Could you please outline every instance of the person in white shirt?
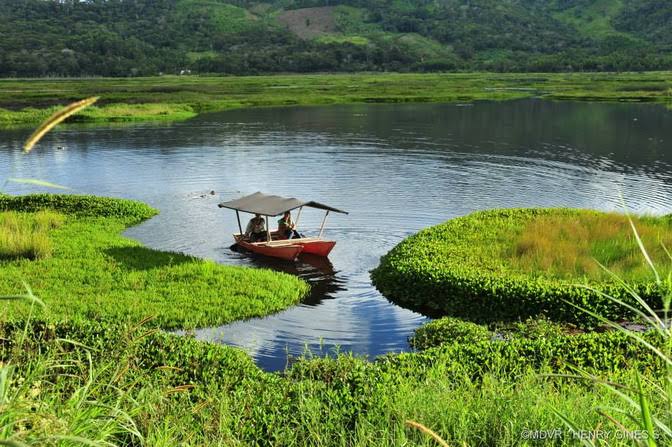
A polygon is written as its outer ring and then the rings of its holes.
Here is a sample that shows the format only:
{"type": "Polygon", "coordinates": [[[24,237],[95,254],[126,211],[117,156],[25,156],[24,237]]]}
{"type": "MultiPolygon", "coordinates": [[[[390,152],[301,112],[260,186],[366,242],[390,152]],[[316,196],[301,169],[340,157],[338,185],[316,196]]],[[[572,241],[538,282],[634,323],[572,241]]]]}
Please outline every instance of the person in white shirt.
{"type": "Polygon", "coordinates": [[[265,241],[267,237],[264,218],[259,214],[255,214],[255,216],[249,222],[246,228],[245,234],[246,238],[252,242],[265,241]]]}

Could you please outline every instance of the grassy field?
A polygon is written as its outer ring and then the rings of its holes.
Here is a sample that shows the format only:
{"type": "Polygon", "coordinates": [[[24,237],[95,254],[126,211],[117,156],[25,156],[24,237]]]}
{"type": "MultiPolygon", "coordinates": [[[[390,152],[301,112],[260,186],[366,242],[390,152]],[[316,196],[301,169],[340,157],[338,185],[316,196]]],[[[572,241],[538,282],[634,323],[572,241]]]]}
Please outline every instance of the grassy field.
{"type": "Polygon", "coordinates": [[[355,103],[432,102],[468,102],[480,100],[505,100],[530,97],[564,100],[652,102],[672,104],[672,72],[647,73],[502,74],[490,73],[412,74],[339,74],[238,77],[183,77],[64,79],[0,79],[0,125],[34,124],[42,120],[58,106],[89,96],[101,96],[100,103],[71,119],[83,122],[110,122],[188,119],[200,113],[247,107],[355,103]]]}
{"type": "MultiPolygon", "coordinates": [[[[148,207],[135,204],[127,209],[128,202],[73,196],[36,196],[17,198],[0,198],[0,209],[33,211],[39,208],[52,209],[50,213],[3,213],[0,225],[0,240],[7,234],[21,234],[33,243],[19,250],[15,249],[10,259],[0,255],[0,295],[11,295],[23,289],[22,282],[28,283],[48,306],[50,316],[59,321],[78,319],[108,320],[117,322],[138,321],[145,317],[153,317],[153,325],[165,328],[188,328],[219,325],[239,319],[266,315],[297,303],[306,294],[308,285],[292,276],[261,269],[247,269],[225,266],[178,253],[164,252],[149,249],[134,241],[119,235],[124,229],[149,217],[156,212],[148,207]],[[48,246],[52,256],[33,256],[35,243],[48,246]],[[92,202],[102,204],[99,210],[92,209],[92,202]],[[110,215],[111,206],[117,205],[119,211],[110,215]],[[53,210],[62,212],[60,217],[54,216],[53,210]]],[[[23,318],[25,307],[15,303],[9,305],[2,314],[5,319],[23,318]]],[[[3,245],[3,252],[12,249],[3,245]]]]}

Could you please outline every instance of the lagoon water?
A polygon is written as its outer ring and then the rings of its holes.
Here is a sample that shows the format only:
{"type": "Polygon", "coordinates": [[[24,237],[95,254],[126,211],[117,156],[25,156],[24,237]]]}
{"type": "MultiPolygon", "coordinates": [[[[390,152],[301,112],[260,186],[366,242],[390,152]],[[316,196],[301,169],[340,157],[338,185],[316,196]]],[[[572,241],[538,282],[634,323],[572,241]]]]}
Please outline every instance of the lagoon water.
{"type": "MultiPolygon", "coordinates": [[[[196,337],[243,348],[266,370],[282,369],[293,358],[308,351],[320,355],[340,350],[374,357],[384,353],[408,350],[407,338],[427,317],[391,304],[373,288],[368,274],[382,255],[407,236],[423,228],[472,211],[496,207],[575,207],[620,211],[623,201],[630,210],[653,214],[672,213],[672,111],[652,105],[576,103],[526,100],[502,103],[366,105],[239,110],[207,115],[178,124],[82,127],[64,127],[47,136],[35,152],[24,156],[18,149],[30,130],[0,130],[0,177],[35,178],[71,187],[73,192],[124,197],[144,201],[161,210],[161,215],[125,233],[153,248],[185,252],[229,264],[277,269],[302,276],[314,286],[307,302],[272,316],[196,331],[196,337]],[[257,191],[321,201],[350,212],[349,216],[330,214],[326,235],[339,241],[328,260],[309,258],[293,264],[253,257],[230,250],[232,232],[237,231],[235,213],[217,208],[217,203],[257,191]]],[[[305,209],[300,222],[303,231],[310,234],[318,227],[323,213],[305,209]]],[[[4,189],[15,194],[40,191],[38,187],[9,182],[4,189]]]]}

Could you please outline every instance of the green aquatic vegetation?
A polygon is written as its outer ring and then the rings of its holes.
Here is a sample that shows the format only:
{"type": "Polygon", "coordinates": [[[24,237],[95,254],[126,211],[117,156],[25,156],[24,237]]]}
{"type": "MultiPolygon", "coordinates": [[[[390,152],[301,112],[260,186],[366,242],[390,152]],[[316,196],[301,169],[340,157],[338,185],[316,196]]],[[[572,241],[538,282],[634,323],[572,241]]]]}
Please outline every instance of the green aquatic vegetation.
{"type": "MultiPolygon", "coordinates": [[[[514,377],[527,369],[552,371],[556,373],[570,373],[579,367],[601,376],[608,374],[614,376],[626,373],[632,369],[637,369],[643,373],[659,374],[664,371],[665,363],[647,347],[633,343],[631,338],[619,331],[589,332],[574,334],[548,334],[543,337],[530,338],[512,333],[490,332],[487,338],[485,332],[477,332],[470,328],[462,329],[461,339],[449,333],[442,324],[431,325],[416,335],[414,342],[419,352],[383,356],[379,361],[395,368],[399,374],[419,374],[423,369],[441,361],[451,368],[457,368],[475,378],[487,371],[496,371],[503,376],[514,377]]],[[[672,342],[654,333],[647,333],[642,337],[657,348],[672,348],[672,342]]]]}
{"type": "Polygon", "coordinates": [[[73,118],[71,122],[130,122],[141,121],[145,122],[150,121],[177,121],[184,120],[195,117],[197,114],[189,104],[173,104],[167,103],[155,104],[125,104],[112,104],[101,107],[94,107],[73,118]]]}
{"type": "MultiPolygon", "coordinates": [[[[201,113],[245,107],[369,103],[431,102],[436,103],[469,102],[481,100],[505,100],[535,97],[562,100],[664,102],[669,101],[669,91],[672,87],[670,72],[646,73],[581,73],[507,74],[501,73],[355,74],[288,75],[243,77],[171,76],[136,78],[62,79],[0,80],[0,126],[36,123],[44,119],[57,109],[53,104],[67,104],[75,98],[101,96],[101,105],[85,111],[72,119],[82,122],[94,122],[158,120],[184,120],[201,113]]],[[[402,39],[409,44],[419,39],[409,34],[402,39]]],[[[432,49],[419,42],[430,54],[432,49]]]]}
{"type": "Polygon", "coordinates": [[[494,334],[485,326],[455,318],[446,317],[440,319],[434,320],[424,325],[417,329],[409,340],[410,345],[415,349],[422,350],[441,345],[446,343],[459,342],[464,344],[475,343],[492,339],[494,334]]]}
{"type": "Polygon", "coordinates": [[[85,195],[49,194],[38,194],[15,196],[0,193],[0,210],[35,213],[46,210],[55,210],[61,213],[78,217],[102,217],[122,219],[127,220],[130,225],[137,224],[156,215],[158,211],[143,203],[131,200],[85,195]]]}
{"type": "MultiPolygon", "coordinates": [[[[568,264],[556,263],[555,258],[564,254],[577,255],[572,245],[586,236],[587,243],[584,251],[578,247],[580,257],[596,257],[608,267],[619,266],[624,279],[654,308],[660,308],[662,290],[646,272],[647,268],[642,259],[632,263],[640,248],[617,217],[592,211],[561,209],[511,209],[478,212],[422,231],[402,242],[381,259],[381,264],[371,273],[374,284],[385,296],[403,305],[430,308],[445,314],[481,321],[515,320],[544,315],[553,320],[570,322],[583,326],[595,325],[596,321],[574,306],[579,306],[609,318],[618,319],[630,317],[633,313],[615,303],[604,294],[630,302],[630,293],[624,285],[600,271],[590,272],[575,268],[584,264],[574,259],[568,264]],[[601,228],[616,229],[618,236],[613,240],[591,239],[591,231],[601,228]],[[563,221],[572,225],[558,229],[549,228],[544,232],[534,222],[563,221]],[[556,242],[566,236],[571,241],[558,250],[553,243],[539,237],[543,232],[556,242]],[[565,230],[582,226],[581,222],[593,230],[570,234],[565,230]],[[550,272],[536,260],[550,257],[553,262],[550,272]],[[535,247],[533,241],[543,242],[544,247],[535,247]],[[529,252],[533,255],[530,262],[525,258],[529,252]]],[[[647,234],[646,241],[652,246],[660,246],[659,241],[671,237],[670,220],[666,218],[643,218],[638,221],[647,234]]]]}
{"type": "MultiPolygon", "coordinates": [[[[9,386],[10,402],[0,414],[0,431],[12,440],[31,441],[75,434],[119,444],[134,442],[144,445],[319,445],[429,445],[421,434],[405,428],[404,421],[410,419],[422,422],[451,443],[473,445],[516,445],[526,429],[562,427],[562,421],[551,413],[554,407],[572,412],[582,427],[595,427],[603,417],[593,410],[597,405],[623,407],[617,396],[599,392],[590,384],[538,375],[542,372],[563,371],[555,365],[593,355],[583,366],[599,374],[613,369],[639,365],[649,361],[648,355],[617,334],[539,340],[485,341],[469,345],[456,340],[422,352],[387,356],[372,362],[346,354],[330,358],[302,359],[280,375],[259,370],[246,354],[236,349],[149,330],[142,324],[89,321],[57,323],[32,321],[26,339],[19,342],[26,326],[21,322],[0,324],[0,363],[10,360],[26,367],[14,368],[9,386]],[[32,423],[34,431],[20,429],[32,423]]],[[[630,370],[617,369],[624,383],[635,383],[630,370]]],[[[558,437],[554,445],[573,445],[571,436],[558,437]]],[[[655,400],[651,404],[658,407],[666,403],[655,400]]]]}
{"type": "MultiPolygon", "coordinates": [[[[225,266],[182,254],[152,250],[119,235],[123,230],[152,216],[156,211],[138,202],[88,196],[60,195],[0,196],[0,210],[34,212],[45,209],[58,211],[65,216],[64,224],[48,232],[53,248],[52,256],[44,260],[0,260],[0,295],[11,294],[20,289],[22,281],[27,282],[50,309],[48,313],[55,320],[94,319],[118,321],[138,320],[153,315],[153,324],[165,328],[185,328],[209,326],[227,323],[239,319],[266,315],[297,303],[307,292],[308,284],[292,276],[261,269],[249,269],[225,266]]],[[[25,306],[13,303],[6,306],[5,318],[21,318],[25,316],[25,306]]]]}

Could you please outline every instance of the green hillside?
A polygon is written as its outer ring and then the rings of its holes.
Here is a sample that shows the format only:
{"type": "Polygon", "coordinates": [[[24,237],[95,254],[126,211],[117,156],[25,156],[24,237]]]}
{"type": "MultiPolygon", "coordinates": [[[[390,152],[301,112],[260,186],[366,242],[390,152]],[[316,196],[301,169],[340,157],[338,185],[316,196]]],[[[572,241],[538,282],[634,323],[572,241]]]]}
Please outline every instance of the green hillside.
{"type": "Polygon", "coordinates": [[[672,68],[672,4],[665,0],[399,0],[276,0],[263,3],[241,0],[3,0],[0,5],[0,76],[72,76],[87,75],[128,76],[183,72],[247,74],[280,72],[491,70],[498,71],[656,70],[672,68]]]}

